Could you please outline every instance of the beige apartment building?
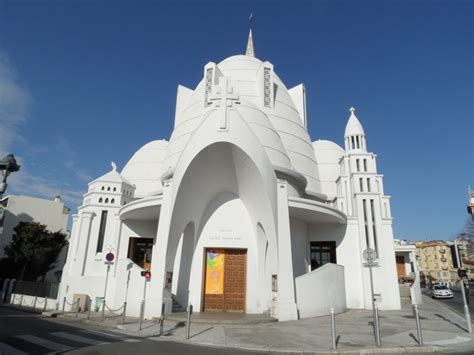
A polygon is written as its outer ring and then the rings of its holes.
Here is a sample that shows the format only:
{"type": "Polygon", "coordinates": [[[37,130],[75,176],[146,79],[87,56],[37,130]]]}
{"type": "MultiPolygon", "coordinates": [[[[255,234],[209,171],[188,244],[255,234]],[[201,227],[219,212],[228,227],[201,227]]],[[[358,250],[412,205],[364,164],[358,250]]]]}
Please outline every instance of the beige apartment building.
{"type": "Polygon", "coordinates": [[[425,278],[430,277],[434,281],[450,281],[450,283],[455,284],[458,278],[457,275],[457,269],[454,269],[450,245],[444,241],[438,240],[432,241],[416,241],[416,250],[419,269],[425,276],[425,278]]]}

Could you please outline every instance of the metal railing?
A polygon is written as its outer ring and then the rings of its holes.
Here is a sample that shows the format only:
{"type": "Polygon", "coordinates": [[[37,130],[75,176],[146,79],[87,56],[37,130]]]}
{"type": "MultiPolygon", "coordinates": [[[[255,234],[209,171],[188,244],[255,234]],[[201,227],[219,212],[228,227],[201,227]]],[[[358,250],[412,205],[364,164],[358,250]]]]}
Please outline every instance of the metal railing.
{"type": "Polygon", "coordinates": [[[19,294],[41,297],[45,297],[53,299],[57,298],[59,287],[59,283],[53,282],[46,282],[24,281],[16,281],[14,288],[12,293],[19,294]]]}

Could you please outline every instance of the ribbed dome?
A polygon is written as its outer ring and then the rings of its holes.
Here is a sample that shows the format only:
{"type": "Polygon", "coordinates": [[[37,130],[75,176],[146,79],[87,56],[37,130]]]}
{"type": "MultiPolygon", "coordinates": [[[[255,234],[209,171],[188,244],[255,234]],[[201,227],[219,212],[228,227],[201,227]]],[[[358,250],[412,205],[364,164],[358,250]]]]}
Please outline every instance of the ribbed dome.
{"type": "MultiPolygon", "coordinates": [[[[274,166],[293,170],[305,176],[308,183],[306,191],[320,193],[320,189],[317,164],[310,138],[293,101],[286,87],[275,73],[272,78],[273,83],[276,88],[274,95],[274,108],[264,108],[262,104],[263,100],[258,87],[258,73],[264,63],[256,58],[243,55],[236,55],[222,61],[217,66],[223,76],[230,78],[230,82],[235,94],[239,95],[240,105],[234,106],[249,124],[267,153],[274,166]]],[[[207,110],[204,106],[204,95],[205,83],[203,79],[190,96],[185,108],[181,112],[171,138],[163,163],[165,170],[173,170],[181,154],[192,135],[202,121],[202,117],[207,110]]]]}
{"type": "Polygon", "coordinates": [[[148,143],[139,149],[126,164],[121,173],[120,174],[136,186],[135,197],[143,197],[151,194],[155,194],[162,191],[162,186],[160,178],[163,172],[163,170],[161,162],[165,154],[168,143],[166,140],[157,140],[148,143]]]}

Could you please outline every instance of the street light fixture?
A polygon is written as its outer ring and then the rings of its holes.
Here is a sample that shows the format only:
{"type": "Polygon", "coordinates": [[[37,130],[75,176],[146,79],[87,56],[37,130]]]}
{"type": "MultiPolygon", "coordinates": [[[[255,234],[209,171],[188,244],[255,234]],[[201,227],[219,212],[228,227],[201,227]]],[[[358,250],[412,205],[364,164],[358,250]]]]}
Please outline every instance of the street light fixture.
{"type": "Polygon", "coordinates": [[[19,171],[20,170],[20,166],[17,162],[13,154],[9,154],[4,157],[4,158],[0,160],[0,171],[2,171],[2,180],[0,184],[0,198],[2,198],[5,191],[6,191],[7,185],[7,179],[9,175],[13,172],[19,171]]]}

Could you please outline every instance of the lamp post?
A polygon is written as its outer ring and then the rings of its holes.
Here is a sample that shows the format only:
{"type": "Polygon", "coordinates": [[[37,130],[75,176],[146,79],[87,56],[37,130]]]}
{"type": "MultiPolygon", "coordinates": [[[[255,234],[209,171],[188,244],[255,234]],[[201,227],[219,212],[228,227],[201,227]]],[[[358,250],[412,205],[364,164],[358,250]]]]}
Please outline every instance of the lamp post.
{"type": "Polygon", "coordinates": [[[0,162],[0,170],[2,173],[2,179],[0,185],[0,199],[2,198],[5,191],[6,191],[7,185],[7,179],[10,174],[10,173],[15,172],[20,170],[20,165],[18,165],[16,160],[13,154],[9,154],[3,158],[0,162]]]}

